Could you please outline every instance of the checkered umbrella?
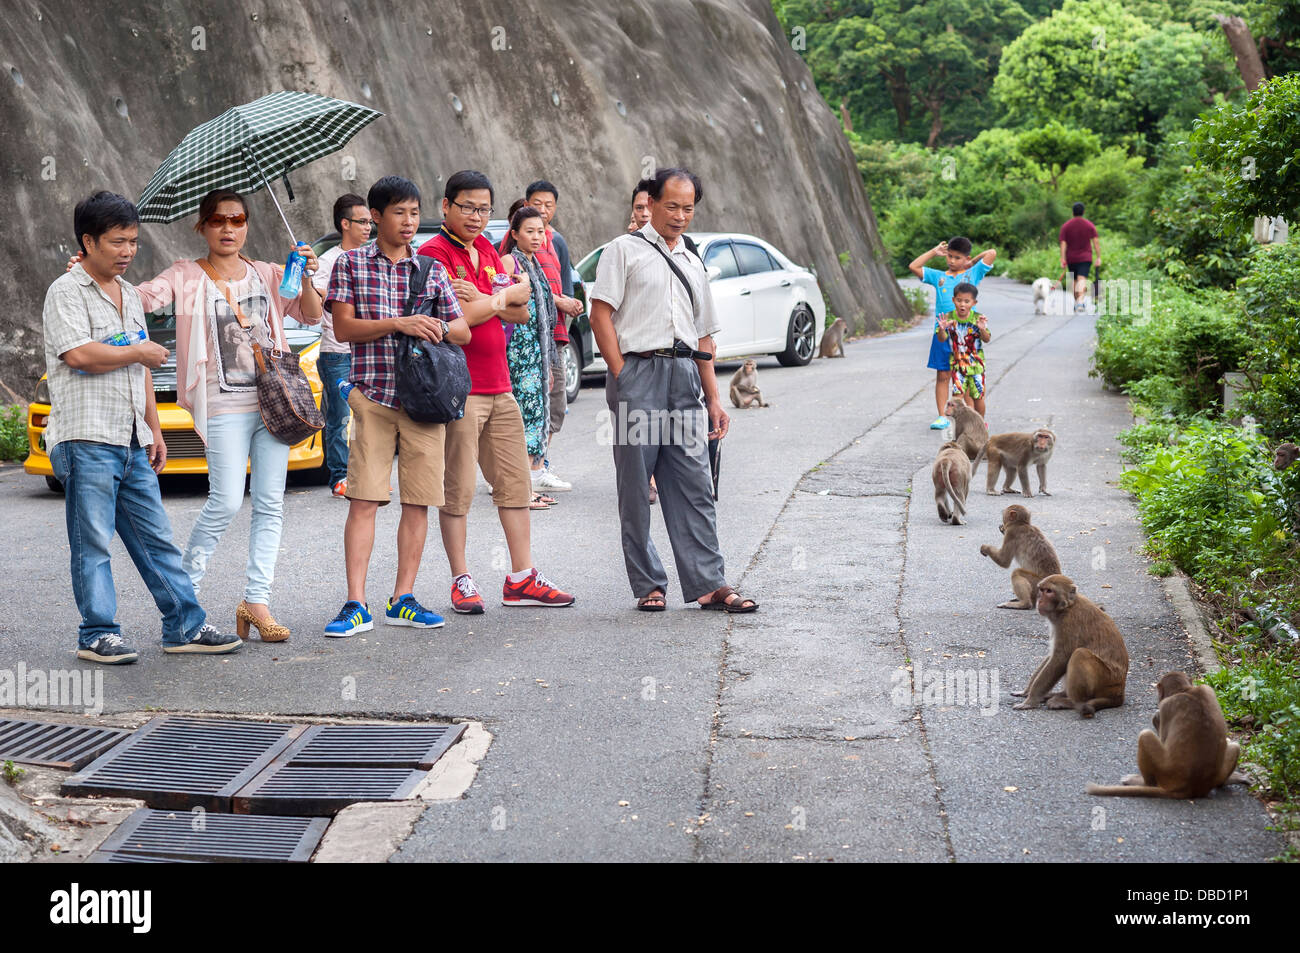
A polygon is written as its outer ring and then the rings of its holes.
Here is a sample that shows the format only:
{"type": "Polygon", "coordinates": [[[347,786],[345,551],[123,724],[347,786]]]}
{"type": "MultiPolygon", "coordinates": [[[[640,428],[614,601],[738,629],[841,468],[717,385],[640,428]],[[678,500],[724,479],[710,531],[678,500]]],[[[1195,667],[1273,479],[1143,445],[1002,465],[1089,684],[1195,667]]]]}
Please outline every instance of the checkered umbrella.
{"type": "Polygon", "coordinates": [[[287,173],[342,148],[360,129],[384,114],[354,103],[303,92],[281,91],[233,108],[192,130],[155,171],[137,204],[142,222],[172,222],[197,210],[202,197],[216,188],[230,188],[245,194],[266,187],[292,236],[292,232],[267,178],[287,173]]]}

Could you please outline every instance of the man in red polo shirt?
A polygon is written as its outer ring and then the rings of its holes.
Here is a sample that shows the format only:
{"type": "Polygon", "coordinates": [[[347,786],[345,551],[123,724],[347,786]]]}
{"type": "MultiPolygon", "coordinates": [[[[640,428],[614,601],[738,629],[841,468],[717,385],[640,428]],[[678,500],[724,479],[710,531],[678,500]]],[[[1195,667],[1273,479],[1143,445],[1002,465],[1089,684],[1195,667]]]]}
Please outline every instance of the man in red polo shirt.
{"type": "Polygon", "coordinates": [[[532,489],[522,416],[512,393],[502,320],[522,325],[528,321],[527,296],[512,288],[503,291],[493,288],[493,279],[504,272],[499,255],[482,233],[490,217],[494,195],[489,179],[477,171],[460,171],[447,180],[442,204],[443,224],[439,234],[419,248],[419,254],[430,256],[444,265],[460,300],[468,302],[501,293],[503,306],[479,320],[470,320],[472,340],[463,348],[472,381],[463,417],[446,425],[444,505],[439,510],[440,529],[453,577],[451,598],[454,611],[473,615],[484,612],[484,603],[468,571],[466,554],[467,518],[474,494],[476,464],[491,486],[513,566],[503,586],[503,606],[569,606],[575,599],[547,582],[532,564],[529,507],[532,489]]]}
{"type": "Polygon", "coordinates": [[[1072,206],[1073,217],[1061,226],[1059,237],[1062,270],[1071,273],[1076,312],[1085,311],[1089,270],[1094,263],[1100,266],[1099,236],[1095,224],[1083,217],[1084,204],[1077,202],[1072,206]]]}

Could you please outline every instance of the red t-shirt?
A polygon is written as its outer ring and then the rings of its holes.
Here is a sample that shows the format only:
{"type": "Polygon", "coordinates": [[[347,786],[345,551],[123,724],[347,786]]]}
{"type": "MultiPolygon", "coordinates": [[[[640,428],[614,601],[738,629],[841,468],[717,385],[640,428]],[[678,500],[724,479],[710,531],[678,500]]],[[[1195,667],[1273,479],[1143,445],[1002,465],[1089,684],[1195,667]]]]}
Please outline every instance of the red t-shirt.
{"type": "MultiPolygon", "coordinates": [[[[506,356],[506,342],[503,325],[499,317],[493,316],[483,323],[471,328],[471,341],[463,347],[471,380],[471,394],[493,395],[510,392],[512,388],[506,356]]],[[[419,248],[418,254],[431,257],[443,264],[450,278],[465,278],[486,294],[491,294],[491,279],[494,274],[504,271],[501,260],[496,250],[481,233],[473,243],[479,257],[479,268],[475,270],[467,247],[444,230],[419,248]]]]}
{"type": "Polygon", "coordinates": [[[1059,240],[1066,243],[1066,263],[1091,262],[1092,258],[1090,242],[1098,233],[1094,224],[1081,216],[1074,216],[1060,227],[1059,240]]]}
{"type": "MultiPolygon", "coordinates": [[[[552,229],[548,226],[545,230],[546,238],[543,247],[536,252],[536,257],[555,294],[562,294],[562,286],[559,260],[554,247],[552,229]]],[[[554,340],[560,344],[567,344],[569,340],[566,323],[566,316],[559,312],[553,334],[554,340]]]]}

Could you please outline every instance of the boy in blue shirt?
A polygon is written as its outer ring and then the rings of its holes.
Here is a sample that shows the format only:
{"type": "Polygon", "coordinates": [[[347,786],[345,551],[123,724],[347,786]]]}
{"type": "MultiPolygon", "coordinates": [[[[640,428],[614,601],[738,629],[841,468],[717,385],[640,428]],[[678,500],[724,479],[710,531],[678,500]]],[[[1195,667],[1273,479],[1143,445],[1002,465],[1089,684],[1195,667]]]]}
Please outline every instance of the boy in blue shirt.
{"type": "Polygon", "coordinates": [[[991,269],[996,256],[996,249],[989,248],[977,256],[971,257],[972,245],[968,238],[957,236],[918,256],[908,267],[911,272],[936,290],[935,312],[936,320],[927,366],[936,371],[935,399],[939,417],[929,425],[931,429],[941,430],[950,426],[944,412],[949,396],[951,352],[949,342],[938,337],[938,317],[954,310],[953,291],[961,282],[977,286],[991,269]],[[946,256],[947,271],[924,267],[925,263],[936,256],[946,256]]]}

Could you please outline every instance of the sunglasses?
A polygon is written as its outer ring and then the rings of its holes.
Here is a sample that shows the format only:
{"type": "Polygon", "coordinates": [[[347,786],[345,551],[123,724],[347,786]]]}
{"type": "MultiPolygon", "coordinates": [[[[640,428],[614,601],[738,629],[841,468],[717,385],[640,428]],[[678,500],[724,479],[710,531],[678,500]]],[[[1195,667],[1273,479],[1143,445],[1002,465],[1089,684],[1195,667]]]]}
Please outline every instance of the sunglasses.
{"type": "Polygon", "coordinates": [[[231,215],[214,214],[208,217],[204,223],[205,227],[209,226],[222,227],[228,223],[234,227],[243,227],[247,222],[247,213],[239,213],[231,215]]]}

